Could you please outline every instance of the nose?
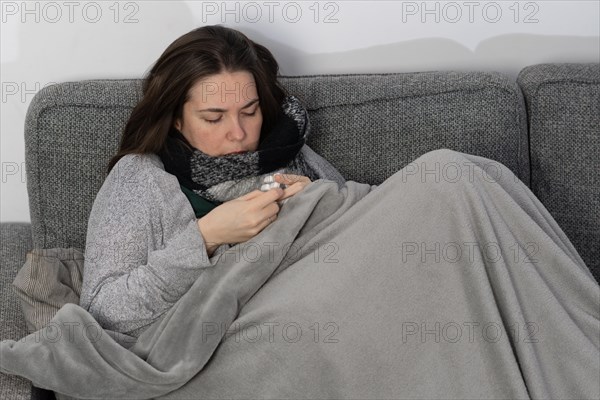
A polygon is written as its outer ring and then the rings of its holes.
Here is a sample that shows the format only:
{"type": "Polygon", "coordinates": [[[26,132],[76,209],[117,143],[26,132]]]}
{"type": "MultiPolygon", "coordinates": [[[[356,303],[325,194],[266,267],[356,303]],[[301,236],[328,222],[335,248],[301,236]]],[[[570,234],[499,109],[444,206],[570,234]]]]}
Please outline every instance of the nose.
{"type": "Polygon", "coordinates": [[[234,117],[232,120],[228,134],[229,139],[233,141],[239,141],[243,140],[246,136],[246,133],[244,128],[239,117],[234,117]]]}

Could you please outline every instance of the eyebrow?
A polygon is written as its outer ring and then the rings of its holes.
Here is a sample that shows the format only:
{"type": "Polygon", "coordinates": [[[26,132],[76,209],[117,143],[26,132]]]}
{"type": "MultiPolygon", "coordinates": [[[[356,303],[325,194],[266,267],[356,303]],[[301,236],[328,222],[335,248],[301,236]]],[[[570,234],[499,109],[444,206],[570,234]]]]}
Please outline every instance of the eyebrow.
{"type": "MultiPolygon", "coordinates": [[[[212,112],[224,112],[228,111],[226,109],[218,108],[209,108],[207,109],[197,110],[197,112],[207,112],[205,111],[212,112]]],[[[245,109],[251,106],[260,100],[257,98],[250,101],[240,109],[245,109]]]]}

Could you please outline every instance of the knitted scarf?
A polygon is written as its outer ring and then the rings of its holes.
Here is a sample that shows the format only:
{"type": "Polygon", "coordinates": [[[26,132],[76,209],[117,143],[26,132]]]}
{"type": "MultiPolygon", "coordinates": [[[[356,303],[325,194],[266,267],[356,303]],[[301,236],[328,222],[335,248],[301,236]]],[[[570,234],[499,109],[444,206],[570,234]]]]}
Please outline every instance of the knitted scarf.
{"type": "Polygon", "coordinates": [[[163,150],[159,154],[166,171],[176,176],[184,192],[191,191],[204,199],[217,204],[234,199],[261,187],[265,176],[276,172],[308,176],[312,181],[319,178],[306,162],[300,151],[306,141],[310,127],[307,111],[295,96],[287,96],[282,103],[279,115],[273,127],[259,143],[257,150],[240,154],[232,154],[220,156],[210,156],[192,146],[176,128],[170,132],[163,150]]]}

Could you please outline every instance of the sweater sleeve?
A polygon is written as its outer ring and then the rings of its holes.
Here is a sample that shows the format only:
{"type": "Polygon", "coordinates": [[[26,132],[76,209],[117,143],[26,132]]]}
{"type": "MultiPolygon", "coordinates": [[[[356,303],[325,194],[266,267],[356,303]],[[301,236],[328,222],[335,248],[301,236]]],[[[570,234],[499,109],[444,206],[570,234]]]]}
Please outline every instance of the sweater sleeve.
{"type": "Polygon", "coordinates": [[[136,336],[171,307],[191,286],[201,274],[203,269],[214,265],[215,257],[225,250],[223,245],[209,258],[191,206],[179,188],[177,179],[156,166],[152,166],[146,157],[138,155],[126,155],[116,164],[104,183],[95,200],[88,223],[82,291],[80,303],[104,328],[136,336]]]}

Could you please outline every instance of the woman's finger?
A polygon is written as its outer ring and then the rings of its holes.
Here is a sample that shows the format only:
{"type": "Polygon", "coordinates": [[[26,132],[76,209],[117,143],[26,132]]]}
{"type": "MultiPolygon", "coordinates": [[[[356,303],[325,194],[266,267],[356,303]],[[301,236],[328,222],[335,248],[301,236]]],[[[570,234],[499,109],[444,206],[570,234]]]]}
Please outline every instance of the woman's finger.
{"type": "Polygon", "coordinates": [[[303,182],[307,183],[311,182],[310,178],[306,177],[306,176],[290,174],[280,174],[278,173],[273,175],[276,182],[282,183],[290,185],[299,182],[303,182]]]}
{"type": "Polygon", "coordinates": [[[292,196],[301,191],[304,187],[308,185],[310,182],[297,182],[292,184],[288,186],[284,189],[284,193],[282,197],[279,199],[280,201],[287,198],[292,196]]]}
{"type": "Polygon", "coordinates": [[[262,209],[271,204],[279,200],[281,196],[285,193],[284,189],[280,188],[273,188],[265,192],[257,191],[261,194],[252,198],[258,208],[262,209]]]}
{"type": "Polygon", "coordinates": [[[250,200],[257,197],[263,193],[262,191],[258,190],[254,190],[250,192],[237,198],[237,200],[250,200]]]}

